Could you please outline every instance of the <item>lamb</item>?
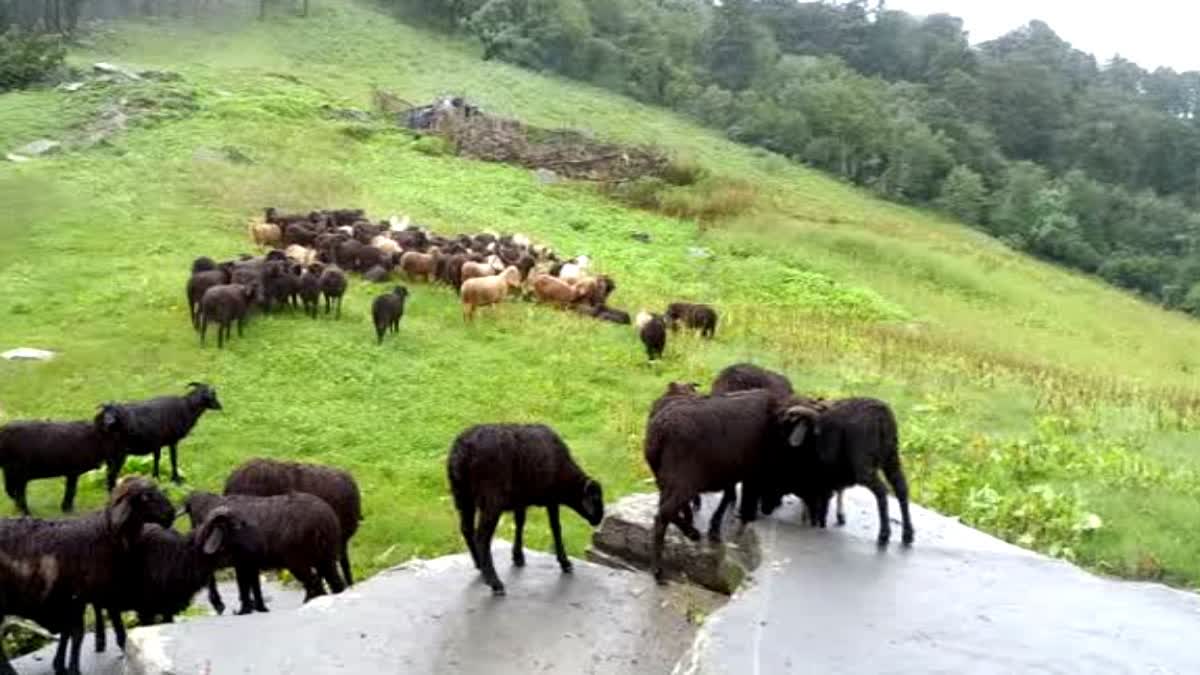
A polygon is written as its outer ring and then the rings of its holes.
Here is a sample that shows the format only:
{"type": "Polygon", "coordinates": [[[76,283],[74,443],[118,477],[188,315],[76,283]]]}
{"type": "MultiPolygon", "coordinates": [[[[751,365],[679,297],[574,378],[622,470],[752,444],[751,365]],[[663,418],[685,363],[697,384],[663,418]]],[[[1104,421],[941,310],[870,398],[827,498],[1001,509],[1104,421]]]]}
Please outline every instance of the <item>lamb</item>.
{"type": "Polygon", "coordinates": [[[319,287],[325,299],[325,313],[329,315],[332,305],[336,305],[335,318],[340,318],[340,313],[343,297],[347,287],[347,280],[343,271],[334,265],[324,269],[319,280],[319,287]]]}
{"type": "Polygon", "coordinates": [[[251,459],[234,470],[227,479],[224,488],[225,495],[236,494],[266,496],[285,494],[290,491],[302,492],[315,495],[329,504],[337,515],[342,535],[340,558],[342,575],[347,585],[353,584],[348,548],[348,543],[363,519],[360,493],[356,482],[350,473],[336,468],[312,464],[264,459],[251,459]]]}
{"type": "Polygon", "coordinates": [[[460,519],[460,529],[474,562],[495,595],[505,595],[505,587],[496,574],[491,553],[491,541],[502,511],[512,511],[516,528],[513,545],[513,565],[524,566],[523,535],[526,509],[530,506],[546,506],[558,561],[563,572],[570,573],[573,567],[563,547],[559,517],[559,505],[565,505],[576,511],[592,526],[598,526],[603,519],[604,509],[601,485],[584,473],[572,459],[568,447],[552,429],[544,425],[488,424],[470,427],[456,438],[449,452],[447,468],[450,487],[460,519]],[[476,510],[479,515],[476,529],[476,510]]]}
{"type": "Polygon", "coordinates": [[[159,463],[162,446],[169,447],[171,466],[171,481],[181,483],[177,462],[177,446],[190,432],[203,414],[208,410],[223,411],[215,389],[204,383],[192,382],[188,384],[188,392],[182,396],[163,396],[139,402],[121,404],[117,406],[123,415],[126,427],[125,441],[128,453],[135,455],[153,454],[153,475],[156,480],[159,476],[159,463]]]}
{"type": "Polygon", "coordinates": [[[700,330],[702,338],[710,338],[714,336],[718,318],[714,309],[708,305],[677,302],[669,305],[666,312],[666,317],[672,330],[676,330],[681,320],[687,327],[700,330]]]}
{"type": "Polygon", "coordinates": [[[653,361],[661,359],[665,346],[667,334],[666,323],[661,315],[640,311],[634,322],[641,340],[646,349],[649,361],[653,361]]]}
{"type": "Polygon", "coordinates": [[[126,420],[120,409],[111,404],[104,404],[92,421],[55,422],[51,421],[16,421],[0,427],[0,466],[3,470],[6,492],[23,514],[31,514],[26,499],[26,487],[30,480],[62,476],[66,479],[65,490],[61,506],[63,513],[72,511],[79,476],[103,464],[107,467],[107,487],[113,489],[123,461],[125,449],[126,420]]]}
{"type": "Polygon", "coordinates": [[[299,282],[298,292],[302,302],[305,313],[312,318],[317,318],[321,290],[320,280],[324,267],[319,263],[310,264],[302,273],[299,282]]]}
{"type": "Polygon", "coordinates": [[[500,303],[506,298],[510,288],[520,288],[519,271],[514,267],[509,267],[499,275],[466,280],[462,284],[460,292],[463,310],[464,321],[472,321],[476,307],[494,305],[500,303]]]}
{"type": "Polygon", "coordinates": [[[421,253],[414,251],[407,251],[401,256],[400,267],[412,281],[419,277],[428,282],[433,277],[439,255],[437,249],[431,249],[431,253],[421,253]]]}
{"type": "MultiPolygon", "coordinates": [[[[0,624],[7,615],[20,616],[35,621],[50,631],[62,634],[54,660],[55,673],[78,673],[84,625],[83,616],[87,604],[107,606],[117,591],[118,572],[126,567],[128,551],[145,523],[169,523],[175,514],[170,502],[150,481],[139,477],[127,477],[116,485],[106,508],[75,519],[49,521],[27,518],[0,518],[0,614],[0,624]],[[71,653],[69,667],[65,664],[68,647],[71,653]]],[[[0,672],[14,673],[0,645],[0,672]]]]}
{"type": "Polygon", "coordinates": [[[255,245],[261,248],[281,246],[282,242],[282,230],[280,226],[276,224],[268,222],[251,221],[248,228],[255,245]]]}
{"type": "MultiPolygon", "coordinates": [[[[658,409],[648,423],[645,440],[644,456],[655,477],[660,493],[658,510],[654,522],[651,570],[661,584],[665,579],[661,558],[667,525],[674,522],[689,539],[699,540],[700,534],[686,516],[690,515],[689,503],[702,492],[728,491],[741,481],[743,487],[739,515],[743,524],[754,521],[758,507],[758,496],[781,465],[783,452],[776,440],[790,418],[791,409],[769,390],[754,390],[715,396],[678,395],[656,405],[658,409]]],[[[720,541],[720,526],[730,499],[722,499],[709,524],[709,539],[720,541]]]]}
{"type": "Polygon", "coordinates": [[[394,333],[398,332],[399,322],[403,315],[408,291],[404,286],[396,286],[391,293],[380,295],[374,301],[372,307],[372,316],[377,336],[378,344],[382,345],[385,334],[389,329],[394,333]]]}
{"type": "Polygon", "coordinates": [[[579,299],[580,293],[577,289],[561,279],[548,275],[543,274],[534,276],[530,285],[535,299],[540,303],[554,304],[563,308],[579,299]]]}
{"type": "MultiPolygon", "coordinates": [[[[235,567],[241,605],[238,614],[268,611],[262,600],[259,571],[285,568],[305,587],[305,602],[324,594],[322,578],[333,593],[340,593],[344,587],[337,571],[337,563],[343,540],[337,516],[325,501],[309,493],[297,492],[273,496],[218,495],[202,492],[194,492],[187,497],[184,505],[193,527],[197,527],[218,507],[226,507],[249,525],[243,536],[233,543],[228,561],[235,567]]],[[[209,577],[209,598],[220,603],[214,576],[209,577]]]]}
{"type": "Polygon", "coordinates": [[[792,455],[787,469],[777,474],[786,477],[769,484],[768,493],[792,492],[801,496],[809,510],[811,523],[824,525],[829,500],[833,493],[855,485],[864,485],[876,496],[880,525],[876,543],[882,548],[890,541],[887,490],[879,476],[881,471],[900,502],[903,527],[902,544],[911,545],[915,537],[909,511],[907,482],[901,466],[896,420],[889,406],[884,401],[868,398],[850,398],[819,405],[805,400],[789,408],[787,418],[791,426],[787,439],[790,446],[801,451],[792,455]]]}
{"type": "Polygon", "coordinates": [[[243,335],[244,325],[250,302],[254,296],[254,289],[249,286],[234,283],[214,286],[205,291],[199,305],[201,346],[205,344],[208,324],[211,320],[218,324],[218,347],[222,349],[231,336],[231,326],[236,321],[239,338],[243,335]]]}
{"type": "Polygon", "coordinates": [[[215,269],[195,271],[195,264],[194,270],[186,285],[186,295],[188,303],[190,319],[194,328],[199,329],[200,313],[199,309],[202,297],[209,288],[230,283],[230,272],[224,269],[215,269]]]}

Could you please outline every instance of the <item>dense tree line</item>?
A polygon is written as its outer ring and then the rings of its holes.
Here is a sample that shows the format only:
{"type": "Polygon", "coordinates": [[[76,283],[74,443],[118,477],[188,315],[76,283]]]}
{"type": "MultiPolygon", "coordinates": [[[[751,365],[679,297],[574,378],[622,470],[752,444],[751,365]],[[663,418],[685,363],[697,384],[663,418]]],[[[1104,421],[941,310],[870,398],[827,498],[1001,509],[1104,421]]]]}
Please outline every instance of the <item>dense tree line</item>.
{"type": "Polygon", "coordinates": [[[1200,215],[1200,73],[1159,68],[1151,73],[1120,57],[1103,64],[1059,38],[1046,24],[1036,21],[977,47],[969,45],[963,20],[946,14],[918,17],[858,0],[840,3],[785,0],[488,0],[381,0],[404,14],[477,37],[485,59],[499,59],[584,80],[688,114],[742,142],[757,145],[836,174],[895,200],[934,205],[1028,252],[1090,272],[1171,306],[1200,314],[1200,215]]]}

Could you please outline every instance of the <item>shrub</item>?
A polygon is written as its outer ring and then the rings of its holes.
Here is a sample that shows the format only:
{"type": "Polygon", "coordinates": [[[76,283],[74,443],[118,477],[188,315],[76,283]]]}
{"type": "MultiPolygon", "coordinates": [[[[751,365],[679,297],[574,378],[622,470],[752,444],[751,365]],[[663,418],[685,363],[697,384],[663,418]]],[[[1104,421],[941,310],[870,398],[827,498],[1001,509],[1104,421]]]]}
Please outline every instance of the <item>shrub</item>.
{"type": "Polygon", "coordinates": [[[66,52],[59,38],[48,36],[27,35],[11,30],[0,35],[0,92],[24,87],[44,79],[62,65],[66,52]]]}
{"type": "Polygon", "coordinates": [[[674,186],[686,186],[695,184],[708,176],[708,171],[701,165],[685,160],[676,160],[670,161],[661,174],[662,181],[674,186]]]}
{"type": "Polygon", "coordinates": [[[445,139],[439,136],[422,136],[415,141],[412,146],[414,150],[423,154],[431,156],[445,156],[454,154],[453,148],[445,139]]]}
{"type": "Polygon", "coordinates": [[[745,180],[714,177],[702,181],[696,185],[667,191],[662,197],[659,210],[671,216],[694,219],[707,222],[738,215],[750,209],[757,199],[757,189],[750,183],[745,180]]]}

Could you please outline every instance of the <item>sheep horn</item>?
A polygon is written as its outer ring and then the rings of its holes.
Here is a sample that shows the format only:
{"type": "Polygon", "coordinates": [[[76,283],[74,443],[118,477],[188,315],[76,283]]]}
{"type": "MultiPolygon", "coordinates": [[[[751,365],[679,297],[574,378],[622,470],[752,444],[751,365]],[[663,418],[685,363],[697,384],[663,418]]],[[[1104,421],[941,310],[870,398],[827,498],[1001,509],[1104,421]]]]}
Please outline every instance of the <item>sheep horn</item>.
{"type": "Polygon", "coordinates": [[[192,389],[199,388],[205,388],[209,385],[201,382],[192,381],[187,384],[187,387],[192,389]]]}

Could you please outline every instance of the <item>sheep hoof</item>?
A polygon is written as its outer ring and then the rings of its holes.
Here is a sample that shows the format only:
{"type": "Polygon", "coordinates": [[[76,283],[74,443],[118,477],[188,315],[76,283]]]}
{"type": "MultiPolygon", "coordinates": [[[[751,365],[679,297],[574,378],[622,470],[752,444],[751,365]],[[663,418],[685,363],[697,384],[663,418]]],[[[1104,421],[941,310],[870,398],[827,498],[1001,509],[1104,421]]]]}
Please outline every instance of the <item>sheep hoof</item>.
{"type": "Polygon", "coordinates": [[[561,569],[564,574],[573,574],[573,564],[568,560],[559,560],[559,562],[561,569]]]}
{"type": "Polygon", "coordinates": [[[236,615],[248,615],[253,613],[254,609],[251,607],[243,606],[237,611],[236,615]]]}
{"type": "Polygon", "coordinates": [[[913,544],[915,536],[914,531],[910,529],[906,529],[903,533],[902,538],[902,543],[906,546],[910,546],[913,544]]]}
{"type": "Polygon", "coordinates": [[[517,567],[524,567],[526,563],[525,558],[523,554],[513,554],[513,565],[517,567]]]}
{"type": "Polygon", "coordinates": [[[667,586],[667,581],[666,576],[662,570],[654,571],[654,578],[656,583],[660,586],[667,586]]]}
{"type": "Polygon", "coordinates": [[[708,534],[708,541],[715,545],[720,545],[722,542],[722,537],[719,531],[710,531],[708,534]]]}
{"type": "Polygon", "coordinates": [[[838,527],[846,525],[846,518],[844,514],[838,514],[836,518],[836,523],[838,527]]]}
{"type": "Polygon", "coordinates": [[[502,585],[492,586],[492,593],[494,597],[502,597],[506,595],[506,588],[502,585]]]}
{"type": "Polygon", "coordinates": [[[880,534],[877,539],[877,546],[880,548],[887,548],[890,538],[890,533],[886,532],[880,534]]]}

